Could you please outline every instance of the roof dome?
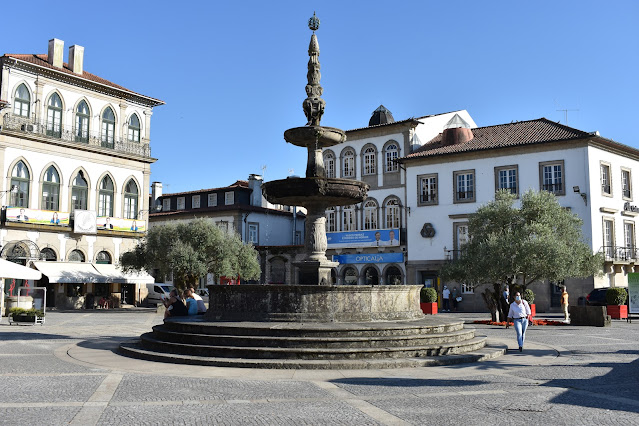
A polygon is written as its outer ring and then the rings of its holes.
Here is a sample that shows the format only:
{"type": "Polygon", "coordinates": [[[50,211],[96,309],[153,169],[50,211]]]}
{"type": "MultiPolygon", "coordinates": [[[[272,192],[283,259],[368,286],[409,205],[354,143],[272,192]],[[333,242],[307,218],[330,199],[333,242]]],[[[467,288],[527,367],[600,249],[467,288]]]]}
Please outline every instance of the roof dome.
{"type": "Polygon", "coordinates": [[[391,112],[381,104],[373,113],[369,121],[369,126],[374,126],[378,125],[391,123],[395,122],[391,112]]]}

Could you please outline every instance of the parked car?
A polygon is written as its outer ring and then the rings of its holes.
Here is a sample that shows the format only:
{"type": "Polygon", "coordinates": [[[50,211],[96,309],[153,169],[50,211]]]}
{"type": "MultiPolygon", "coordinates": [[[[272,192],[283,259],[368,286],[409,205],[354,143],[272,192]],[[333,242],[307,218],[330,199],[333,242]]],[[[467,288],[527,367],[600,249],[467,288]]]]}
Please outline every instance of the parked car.
{"type": "Polygon", "coordinates": [[[148,293],[147,302],[150,305],[155,305],[162,304],[164,300],[170,298],[170,292],[174,287],[169,285],[158,283],[154,283],[152,284],[147,284],[148,293]]]}
{"type": "Polygon", "coordinates": [[[586,304],[590,306],[604,306],[608,305],[606,298],[606,293],[609,288],[599,288],[591,291],[586,297],[586,304]]]}

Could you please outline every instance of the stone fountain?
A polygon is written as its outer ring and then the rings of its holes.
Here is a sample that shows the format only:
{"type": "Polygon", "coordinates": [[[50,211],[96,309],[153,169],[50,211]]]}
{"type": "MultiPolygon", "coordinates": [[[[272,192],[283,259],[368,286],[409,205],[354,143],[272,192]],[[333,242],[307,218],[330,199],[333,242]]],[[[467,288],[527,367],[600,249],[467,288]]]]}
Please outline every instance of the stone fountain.
{"type": "Polygon", "coordinates": [[[271,203],[302,206],[307,208],[306,235],[303,259],[293,265],[298,269],[298,285],[209,285],[209,308],[204,317],[182,317],[170,318],[136,341],[120,344],[120,352],[132,357],[173,363],[260,368],[311,368],[315,369],[408,367],[475,361],[500,355],[506,348],[484,348],[486,337],[475,337],[474,330],[464,328],[463,321],[424,316],[419,306],[419,292],[422,286],[370,286],[332,285],[331,270],[338,265],[326,258],[327,242],[325,228],[325,211],[327,207],[360,203],[366,197],[368,185],[357,180],[326,178],[321,149],[344,142],[347,138],[342,130],[319,125],[325,107],[320,84],[319,46],[315,32],[319,27],[319,21],[315,15],[309,21],[309,27],[313,32],[309,48],[307,96],[302,105],[308,122],[305,126],[289,129],[284,133],[285,141],[308,150],[306,177],[272,181],[264,184],[264,195],[271,203]]]}

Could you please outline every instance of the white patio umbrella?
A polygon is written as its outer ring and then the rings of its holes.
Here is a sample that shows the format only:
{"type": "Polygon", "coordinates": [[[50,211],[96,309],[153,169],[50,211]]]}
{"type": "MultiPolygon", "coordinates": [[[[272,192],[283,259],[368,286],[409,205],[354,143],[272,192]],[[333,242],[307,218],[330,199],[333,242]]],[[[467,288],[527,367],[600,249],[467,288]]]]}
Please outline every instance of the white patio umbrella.
{"type": "Polygon", "coordinates": [[[35,280],[39,280],[42,276],[41,272],[0,258],[0,312],[2,312],[4,305],[4,278],[14,279],[35,280]]]}

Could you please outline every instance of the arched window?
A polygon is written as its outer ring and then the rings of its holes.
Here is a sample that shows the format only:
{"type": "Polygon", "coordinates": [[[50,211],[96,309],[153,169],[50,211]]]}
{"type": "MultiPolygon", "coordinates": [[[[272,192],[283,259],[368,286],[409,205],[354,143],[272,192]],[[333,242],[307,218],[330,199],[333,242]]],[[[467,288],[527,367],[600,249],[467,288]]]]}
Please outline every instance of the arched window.
{"type": "Polygon", "coordinates": [[[100,184],[99,195],[98,216],[105,217],[112,217],[113,215],[114,187],[112,179],[106,175],[100,184]]]}
{"type": "Polygon", "coordinates": [[[90,111],[86,102],[83,99],[78,105],[76,110],[75,129],[75,140],[78,142],[88,142],[89,132],[90,111]]]}
{"type": "Polygon", "coordinates": [[[53,93],[50,97],[48,102],[47,109],[47,128],[46,126],[47,135],[59,138],[61,137],[62,123],[62,103],[61,99],[57,93],[53,93]]]}
{"type": "Polygon", "coordinates": [[[102,118],[101,141],[103,147],[114,148],[115,119],[115,115],[113,111],[110,107],[107,107],[103,113],[102,118]]]}
{"type": "Polygon", "coordinates": [[[399,228],[400,226],[399,203],[398,199],[392,199],[387,201],[385,208],[386,224],[386,228],[392,229],[393,228],[399,228]]]}
{"type": "Polygon", "coordinates": [[[51,165],[45,172],[42,185],[42,209],[55,211],[59,210],[60,177],[55,167],[51,165]]]}
{"type": "Polygon", "coordinates": [[[356,230],[355,212],[355,208],[351,205],[352,206],[345,206],[343,209],[343,224],[342,231],[352,231],[356,230]]]}
{"type": "Polygon", "coordinates": [[[40,251],[40,259],[46,261],[55,261],[57,260],[57,256],[54,250],[48,247],[44,248],[40,251]]]}
{"type": "Polygon", "coordinates": [[[111,256],[108,252],[104,251],[100,251],[96,256],[96,263],[99,264],[111,264],[112,262],[111,256]]]}
{"type": "Polygon", "coordinates": [[[68,261],[73,262],[85,262],[85,257],[83,252],[79,250],[76,249],[71,251],[68,257],[68,261]]]}
{"type": "Polygon", "coordinates": [[[135,182],[131,178],[128,182],[125,187],[124,200],[124,217],[127,219],[138,219],[138,188],[135,182]]]}
{"type": "Polygon", "coordinates": [[[17,207],[28,207],[29,197],[30,175],[29,171],[23,161],[19,161],[14,167],[12,171],[10,187],[11,189],[15,185],[17,188],[17,193],[11,192],[11,205],[17,207]]]}
{"type": "Polygon", "coordinates": [[[364,175],[371,175],[376,173],[376,157],[375,148],[369,146],[364,152],[364,175]]]}
{"type": "Polygon", "coordinates": [[[390,285],[401,285],[402,281],[402,276],[401,272],[398,267],[392,266],[387,269],[386,274],[385,284],[390,285]]]}
{"type": "Polygon", "coordinates": [[[343,275],[343,283],[346,285],[357,285],[358,283],[357,272],[355,268],[351,267],[348,267],[344,270],[343,275]]]}
{"type": "Polygon", "coordinates": [[[128,140],[132,142],[140,142],[140,122],[138,117],[135,113],[129,118],[128,129],[128,140]]]}
{"type": "Polygon", "coordinates": [[[386,168],[386,172],[394,172],[398,171],[398,164],[396,161],[398,157],[399,152],[397,144],[389,144],[386,148],[385,152],[386,168]]]}
{"type": "Polygon", "coordinates": [[[15,93],[14,102],[14,113],[15,115],[28,118],[30,114],[30,94],[27,88],[24,84],[20,84],[17,89],[15,93]]]}
{"type": "Polygon", "coordinates": [[[377,203],[372,200],[368,200],[364,205],[364,230],[378,229],[377,222],[377,203]]]}
{"type": "Polygon", "coordinates": [[[335,232],[337,231],[336,224],[337,226],[336,219],[336,209],[333,207],[326,209],[326,232],[335,232]]]}
{"type": "Polygon", "coordinates": [[[83,171],[79,171],[72,183],[72,209],[87,210],[88,184],[83,175],[83,171]]]}
{"type": "Polygon", "coordinates": [[[335,157],[333,153],[329,152],[325,154],[324,158],[324,162],[326,173],[326,177],[329,178],[334,178],[336,177],[335,172],[335,157]]]}
{"type": "Polygon", "coordinates": [[[355,155],[354,151],[350,150],[345,151],[343,158],[343,168],[342,177],[347,178],[351,177],[355,177],[355,155]]]}

